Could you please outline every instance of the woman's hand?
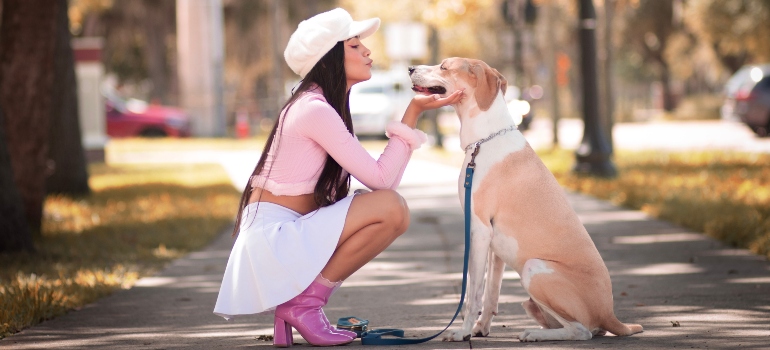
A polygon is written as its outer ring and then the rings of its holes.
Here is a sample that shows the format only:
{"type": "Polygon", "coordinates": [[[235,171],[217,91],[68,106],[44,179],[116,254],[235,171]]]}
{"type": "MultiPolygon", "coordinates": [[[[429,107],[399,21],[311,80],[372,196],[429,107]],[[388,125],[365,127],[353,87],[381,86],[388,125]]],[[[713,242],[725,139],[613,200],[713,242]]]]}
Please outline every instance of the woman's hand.
{"type": "Polygon", "coordinates": [[[416,126],[416,122],[420,115],[425,111],[442,107],[460,102],[464,94],[464,90],[458,90],[443,98],[436,94],[430,95],[417,94],[411,101],[401,122],[413,128],[416,126]]]}
{"type": "Polygon", "coordinates": [[[410,107],[414,106],[421,113],[427,110],[439,108],[444,106],[453,104],[459,102],[463,96],[464,90],[458,90],[447,96],[442,98],[439,94],[427,95],[419,94],[415,95],[410,104],[410,107]]]}

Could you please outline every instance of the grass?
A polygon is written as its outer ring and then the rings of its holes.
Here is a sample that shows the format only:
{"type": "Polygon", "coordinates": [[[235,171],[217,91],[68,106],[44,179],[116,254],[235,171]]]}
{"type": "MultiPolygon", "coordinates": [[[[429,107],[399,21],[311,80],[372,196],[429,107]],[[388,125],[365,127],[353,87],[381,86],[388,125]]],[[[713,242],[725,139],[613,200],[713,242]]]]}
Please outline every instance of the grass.
{"type": "Polygon", "coordinates": [[[232,186],[224,170],[218,165],[107,166],[102,164],[90,166],[92,195],[80,198],[61,196],[49,196],[45,203],[42,236],[35,241],[37,254],[0,255],[0,339],[24,328],[63,314],[109,294],[120,288],[129,288],[139,278],[153,274],[166,263],[187,253],[203,247],[233,219],[240,194],[232,186]]]}
{"type": "Polygon", "coordinates": [[[618,205],[641,210],[654,217],[660,218],[706,234],[734,247],[747,248],[757,254],[770,258],[770,155],[764,154],[729,152],[621,152],[614,157],[620,175],[614,179],[602,179],[574,175],[570,170],[575,161],[573,151],[556,150],[538,152],[544,162],[563,186],[571,190],[587,194],[610,201],[618,205]]]}

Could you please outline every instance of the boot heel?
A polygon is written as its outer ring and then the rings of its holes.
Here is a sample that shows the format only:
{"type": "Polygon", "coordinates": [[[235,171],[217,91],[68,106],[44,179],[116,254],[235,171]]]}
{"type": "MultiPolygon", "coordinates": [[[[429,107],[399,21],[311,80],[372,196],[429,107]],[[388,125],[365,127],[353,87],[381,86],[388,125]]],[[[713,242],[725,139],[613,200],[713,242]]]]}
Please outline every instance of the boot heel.
{"type": "Polygon", "coordinates": [[[283,348],[292,346],[293,342],[292,327],[286,322],[282,318],[275,317],[274,322],[274,346],[283,348]]]}

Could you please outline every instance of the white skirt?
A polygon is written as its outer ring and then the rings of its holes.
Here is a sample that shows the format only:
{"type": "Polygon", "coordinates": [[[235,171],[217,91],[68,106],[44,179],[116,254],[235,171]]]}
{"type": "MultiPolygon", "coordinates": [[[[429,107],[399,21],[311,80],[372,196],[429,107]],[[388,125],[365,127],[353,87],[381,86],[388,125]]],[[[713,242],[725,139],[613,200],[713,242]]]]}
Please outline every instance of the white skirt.
{"type": "Polygon", "coordinates": [[[244,210],[239,234],[232,249],[214,310],[215,314],[230,320],[236,315],[256,314],[274,311],[275,307],[298,295],[308,287],[326,265],[337,246],[353,196],[349,196],[334,204],[303,215],[280,205],[263,202],[249,204],[244,210]]]}

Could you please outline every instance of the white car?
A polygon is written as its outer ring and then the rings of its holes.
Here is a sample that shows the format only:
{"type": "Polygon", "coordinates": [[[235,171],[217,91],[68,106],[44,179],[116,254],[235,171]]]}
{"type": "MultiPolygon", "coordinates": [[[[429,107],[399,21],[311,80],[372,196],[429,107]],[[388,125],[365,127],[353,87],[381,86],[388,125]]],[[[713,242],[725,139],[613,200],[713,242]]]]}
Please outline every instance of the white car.
{"type": "Polygon", "coordinates": [[[414,94],[410,89],[408,74],[401,72],[403,79],[399,76],[398,72],[373,72],[371,79],[353,85],[350,94],[350,109],[354,131],[357,136],[385,137],[385,130],[389,122],[395,120],[400,120],[414,94]]]}

